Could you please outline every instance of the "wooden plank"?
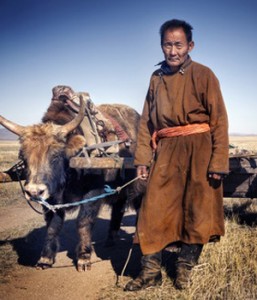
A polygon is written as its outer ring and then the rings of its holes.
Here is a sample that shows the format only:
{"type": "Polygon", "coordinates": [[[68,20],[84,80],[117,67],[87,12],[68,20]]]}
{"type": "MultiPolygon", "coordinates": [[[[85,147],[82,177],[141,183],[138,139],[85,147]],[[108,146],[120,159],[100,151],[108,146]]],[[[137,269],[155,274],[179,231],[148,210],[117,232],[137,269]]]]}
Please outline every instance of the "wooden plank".
{"type": "Polygon", "coordinates": [[[3,183],[15,181],[9,174],[4,172],[0,172],[0,183],[3,183]]]}
{"type": "MultiPolygon", "coordinates": [[[[257,156],[251,157],[230,157],[230,172],[228,176],[224,179],[224,197],[237,198],[257,198],[257,156]]],[[[75,157],[70,160],[70,167],[74,168],[85,169],[105,169],[122,168],[122,167],[127,169],[134,168],[133,163],[133,158],[119,158],[116,160],[112,159],[114,158],[104,157],[87,158],[83,157],[75,157]]]]}
{"type": "Polygon", "coordinates": [[[94,157],[90,158],[82,157],[74,157],[70,159],[70,166],[71,168],[84,169],[119,169],[124,168],[129,169],[134,168],[133,162],[133,158],[132,157],[128,158],[124,158],[118,157],[120,158],[102,157],[94,157]]]}
{"type": "MultiPolygon", "coordinates": [[[[95,168],[123,168],[121,167],[130,168],[134,168],[133,163],[133,157],[124,158],[120,157],[121,158],[99,157],[94,157],[90,158],[82,157],[74,157],[70,159],[70,167],[75,168],[86,168],[86,169],[90,168],[94,169],[95,168]]],[[[251,157],[230,157],[229,164],[230,172],[242,173],[257,174],[257,156],[253,156],[251,157]]]]}

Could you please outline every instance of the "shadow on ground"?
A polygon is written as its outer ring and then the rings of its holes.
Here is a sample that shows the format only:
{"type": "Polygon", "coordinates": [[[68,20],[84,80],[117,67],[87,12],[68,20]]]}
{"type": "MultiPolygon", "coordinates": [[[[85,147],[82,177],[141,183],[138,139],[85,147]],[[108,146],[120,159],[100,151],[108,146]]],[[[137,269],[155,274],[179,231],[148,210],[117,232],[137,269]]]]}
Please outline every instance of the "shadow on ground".
{"type": "MultiPolygon", "coordinates": [[[[93,244],[96,256],[102,260],[109,260],[117,276],[123,275],[135,278],[138,274],[140,270],[140,264],[141,252],[138,245],[133,245],[133,235],[122,229],[121,228],[119,238],[114,246],[106,248],[105,243],[109,226],[109,219],[98,218],[93,231],[93,244]],[[131,255],[125,270],[124,269],[131,247],[132,249],[131,255]]],[[[34,267],[40,257],[40,253],[43,245],[46,232],[46,227],[40,227],[32,230],[25,236],[9,240],[0,240],[0,246],[3,245],[10,244],[18,257],[18,263],[23,266],[34,267]]],[[[75,252],[78,239],[76,233],[76,220],[67,220],[64,224],[60,237],[60,247],[58,252],[66,252],[71,261],[71,266],[75,259],[75,252]]],[[[245,205],[235,205],[227,210],[225,206],[225,216],[234,220],[240,224],[245,224],[249,226],[256,226],[257,222],[257,213],[246,212],[246,210],[250,204],[248,201],[245,205]]],[[[165,251],[163,253],[163,265],[166,270],[169,277],[174,278],[174,266],[177,254],[173,252],[165,251]]],[[[134,227],[136,215],[126,215],[122,221],[122,226],[129,227],[134,227]]]]}
{"type": "Polygon", "coordinates": [[[227,219],[231,219],[235,220],[238,224],[245,225],[253,227],[257,225],[257,212],[255,211],[250,211],[250,208],[252,204],[252,200],[249,200],[243,203],[235,203],[231,206],[229,207],[225,206],[224,209],[225,216],[227,219]]]}
{"type": "MultiPolygon", "coordinates": [[[[117,240],[114,246],[110,247],[105,246],[109,225],[109,220],[107,219],[98,218],[94,227],[92,241],[96,256],[102,260],[110,260],[113,268],[117,275],[120,275],[124,267],[130,250],[132,246],[133,234],[129,234],[125,231],[121,229],[117,240]]],[[[25,236],[13,239],[0,240],[0,247],[7,244],[10,244],[17,255],[19,264],[25,266],[34,267],[40,257],[41,250],[43,246],[44,240],[46,233],[46,226],[33,229],[25,236]]],[[[66,252],[71,261],[71,265],[75,260],[76,255],[75,253],[78,240],[76,232],[76,220],[66,220],[62,229],[59,241],[60,243],[59,252],[66,252]]],[[[141,253],[139,247],[133,246],[131,258],[124,274],[125,275],[135,276],[139,271],[141,253]]],[[[123,217],[122,225],[127,227],[134,226],[135,222],[135,215],[129,215],[123,217]]]]}

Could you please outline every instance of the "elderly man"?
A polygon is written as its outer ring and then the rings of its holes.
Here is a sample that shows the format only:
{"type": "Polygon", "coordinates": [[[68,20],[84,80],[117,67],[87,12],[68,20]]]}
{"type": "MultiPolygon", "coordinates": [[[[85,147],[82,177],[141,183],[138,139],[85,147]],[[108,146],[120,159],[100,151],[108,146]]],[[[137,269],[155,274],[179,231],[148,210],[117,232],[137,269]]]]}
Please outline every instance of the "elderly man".
{"type": "Polygon", "coordinates": [[[160,68],[153,73],[150,81],[150,85],[144,105],[139,131],[135,159],[138,174],[148,180],[146,193],[139,214],[136,236],[143,254],[141,261],[142,269],[138,277],[126,284],[125,291],[134,291],[161,283],[161,251],[166,247],[175,243],[180,245],[181,249],[176,264],[176,272],[175,285],[180,290],[188,286],[191,269],[196,265],[204,245],[210,241],[217,241],[224,233],[222,177],[228,173],[228,126],[227,115],[218,80],[212,71],[208,68],[191,60],[189,54],[195,46],[192,37],[192,26],[184,21],[178,20],[169,20],[160,27],[161,45],[165,60],[160,64],[160,68]]]}

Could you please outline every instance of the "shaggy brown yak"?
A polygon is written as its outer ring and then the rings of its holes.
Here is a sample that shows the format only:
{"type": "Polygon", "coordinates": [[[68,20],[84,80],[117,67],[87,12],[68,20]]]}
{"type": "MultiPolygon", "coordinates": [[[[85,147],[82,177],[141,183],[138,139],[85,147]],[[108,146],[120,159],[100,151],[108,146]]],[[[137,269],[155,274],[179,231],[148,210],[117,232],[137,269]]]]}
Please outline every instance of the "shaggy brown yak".
{"type": "MultiPolygon", "coordinates": [[[[116,170],[89,172],[79,171],[69,167],[69,159],[80,151],[87,143],[81,129],[80,124],[84,118],[85,104],[81,95],[79,112],[76,116],[62,101],[52,101],[52,102],[43,118],[43,123],[31,126],[20,126],[0,116],[0,124],[19,136],[20,144],[20,155],[26,166],[26,181],[24,187],[26,199],[42,199],[51,204],[62,204],[96,196],[104,192],[104,186],[107,182],[114,188],[135,176],[134,172],[125,174],[125,180],[120,176],[120,172],[116,170]]],[[[100,207],[104,200],[101,200],[80,205],[77,220],[77,228],[79,239],[77,250],[77,268],[80,272],[90,266],[91,246],[91,232],[100,207]]],[[[44,208],[44,216],[47,228],[47,233],[37,268],[42,269],[50,267],[54,264],[58,246],[58,237],[64,221],[66,209],[59,209],[55,212],[44,208]]],[[[123,105],[105,105],[98,108],[102,111],[109,114],[118,121],[121,126],[126,132],[131,140],[136,140],[139,116],[135,110],[123,105]]],[[[122,213],[120,212],[129,190],[123,189],[120,194],[116,194],[113,198],[118,198],[114,205],[110,230],[110,235],[119,229],[122,213]]],[[[135,144],[128,148],[121,143],[119,150],[119,156],[133,156],[135,144]]],[[[129,191],[130,197],[135,198],[129,191]]]]}

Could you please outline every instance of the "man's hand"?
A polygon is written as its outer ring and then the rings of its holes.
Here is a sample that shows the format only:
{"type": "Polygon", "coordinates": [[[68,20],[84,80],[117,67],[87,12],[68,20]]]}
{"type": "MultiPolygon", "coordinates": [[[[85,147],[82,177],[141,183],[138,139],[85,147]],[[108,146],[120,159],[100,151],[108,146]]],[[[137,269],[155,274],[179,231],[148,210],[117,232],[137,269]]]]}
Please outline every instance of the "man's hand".
{"type": "Polygon", "coordinates": [[[143,166],[137,166],[137,176],[139,176],[142,178],[140,179],[147,180],[149,174],[148,169],[148,167],[146,166],[141,165],[143,166]]]}
{"type": "Polygon", "coordinates": [[[214,173],[210,173],[208,174],[209,178],[212,178],[216,180],[222,180],[224,178],[224,174],[214,173]]]}

